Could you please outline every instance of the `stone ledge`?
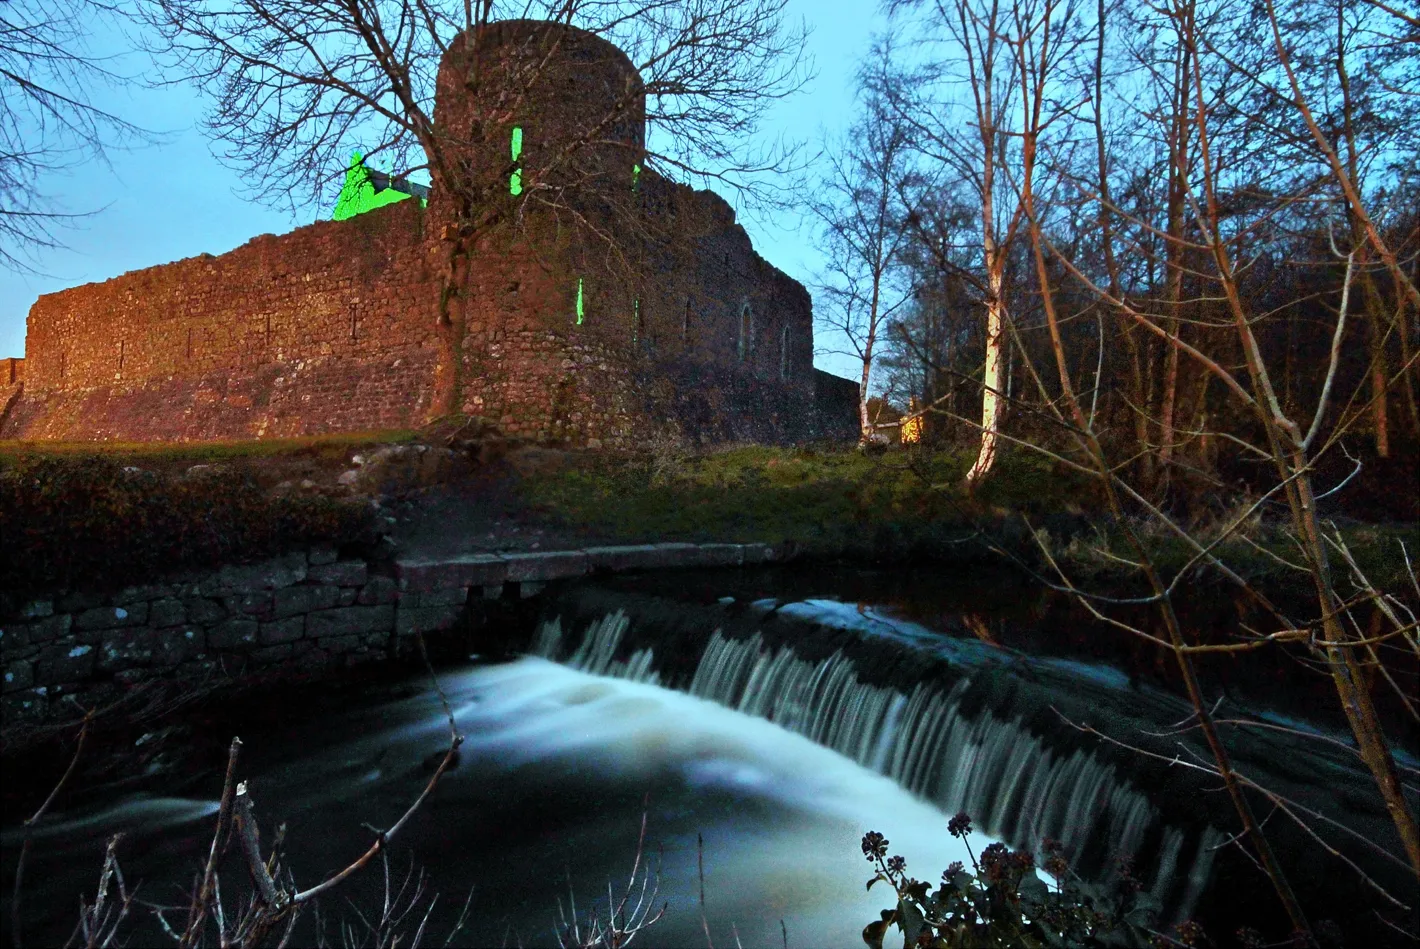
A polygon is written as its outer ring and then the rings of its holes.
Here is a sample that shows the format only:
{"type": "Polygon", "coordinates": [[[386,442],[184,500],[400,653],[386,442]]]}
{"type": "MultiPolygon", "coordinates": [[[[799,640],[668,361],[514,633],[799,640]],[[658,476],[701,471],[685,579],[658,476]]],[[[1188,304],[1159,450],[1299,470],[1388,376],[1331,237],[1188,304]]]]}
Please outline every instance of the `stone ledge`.
{"type": "Polygon", "coordinates": [[[470,554],[447,560],[435,561],[397,561],[394,567],[401,591],[426,592],[449,588],[500,584],[507,580],[508,563],[503,557],[491,554],[470,554]]]}
{"type": "Polygon", "coordinates": [[[549,580],[579,577],[588,573],[588,554],[582,550],[512,553],[502,555],[507,563],[506,582],[544,582],[549,580]]]}

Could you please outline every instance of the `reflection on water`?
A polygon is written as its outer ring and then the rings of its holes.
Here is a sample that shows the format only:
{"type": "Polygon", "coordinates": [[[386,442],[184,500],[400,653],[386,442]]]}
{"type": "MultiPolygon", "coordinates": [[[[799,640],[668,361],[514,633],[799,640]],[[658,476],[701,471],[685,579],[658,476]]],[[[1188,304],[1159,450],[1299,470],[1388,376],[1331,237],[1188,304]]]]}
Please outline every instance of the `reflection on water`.
{"type": "MultiPolygon", "coordinates": [[[[707,914],[716,939],[732,945],[735,931],[745,946],[779,944],[782,918],[792,945],[852,945],[886,898],[863,891],[869,873],[858,842],[868,828],[883,832],[918,875],[933,880],[950,860],[968,860],[962,845],[947,834],[945,815],[884,777],[800,735],[710,701],[640,682],[596,676],[535,657],[503,665],[471,667],[441,677],[466,739],[460,761],[409,831],[405,847],[434,877],[451,907],[473,886],[468,943],[550,944],[558,897],[572,890],[582,908],[629,873],[643,801],[649,795],[649,842],[661,861],[661,896],[670,906],[650,945],[703,945],[698,903],[696,836],[703,833],[707,914]]],[[[308,884],[367,845],[361,822],[389,825],[428,776],[426,761],[445,741],[447,727],[432,694],[353,711],[345,723],[310,723],[279,737],[283,757],[249,778],[265,828],[289,821],[288,852],[299,883],[308,884]]],[[[72,906],[72,894],[92,883],[86,855],[97,855],[108,826],[128,825],[127,876],[144,879],[148,897],[175,895],[204,851],[211,802],[169,802],[143,797],[112,813],[69,823],[37,847],[29,904],[72,906]]],[[[53,931],[68,934],[61,914],[49,920],[53,931]]],[[[970,842],[978,854],[990,840],[977,835],[970,842]]],[[[250,747],[262,738],[242,736],[250,747]]]]}

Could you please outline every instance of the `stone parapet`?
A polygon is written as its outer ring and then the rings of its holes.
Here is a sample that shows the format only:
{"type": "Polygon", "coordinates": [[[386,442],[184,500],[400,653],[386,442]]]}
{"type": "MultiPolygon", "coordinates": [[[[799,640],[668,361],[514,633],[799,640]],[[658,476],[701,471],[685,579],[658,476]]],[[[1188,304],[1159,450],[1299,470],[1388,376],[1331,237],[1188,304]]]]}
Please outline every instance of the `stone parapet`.
{"type": "Polygon", "coordinates": [[[466,554],[444,558],[406,558],[391,564],[336,558],[329,548],[295,552],[254,564],[224,566],[208,573],[126,588],[107,596],[79,592],[23,604],[11,619],[0,623],[0,658],[3,662],[3,728],[22,722],[77,717],[80,709],[109,703],[130,689],[157,680],[208,680],[216,674],[234,678],[275,668],[307,673],[406,655],[415,634],[447,632],[469,622],[470,604],[535,596],[549,583],[599,573],[755,565],[788,560],[796,554],[792,544],[662,543],[589,547],[585,549],[466,554]]]}

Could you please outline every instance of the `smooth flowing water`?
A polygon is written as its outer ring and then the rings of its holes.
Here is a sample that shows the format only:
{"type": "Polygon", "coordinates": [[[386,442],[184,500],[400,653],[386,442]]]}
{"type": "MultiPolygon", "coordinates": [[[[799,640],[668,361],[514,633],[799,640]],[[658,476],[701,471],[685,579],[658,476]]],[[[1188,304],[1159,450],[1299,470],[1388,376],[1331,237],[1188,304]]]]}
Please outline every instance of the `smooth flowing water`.
{"type": "MultiPolygon", "coordinates": [[[[559,901],[583,911],[625,883],[632,867],[643,804],[648,817],[648,859],[659,868],[660,898],[669,908],[650,945],[704,945],[700,913],[697,836],[702,836],[706,914],[719,942],[778,945],[787,929],[791,945],[850,944],[884,904],[882,892],[865,893],[868,868],[858,845],[865,830],[878,829],[921,875],[933,877],[952,859],[968,860],[963,844],[948,835],[943,813],[889,779],[763,719],[653,685],[603,677],[531,657],[512,662],[447,671],[440,677],[466,741],[458,765],[409,831],[394,870],[413,857],[442,889],[435,933],[472,888],[468,924],[454,944],[550,944],[559,901]]],[[[280,737],[281,752],[249,779],[268,835],[279,820],[289,823],[287,847],[298,882],[307,885],[367,844],[360,823],[388,824],[428,777],[428,760],[446,740],[447,725],[433,695],[359,709],[330,736],[330,722],[298,727],[280,737]]],[[[149,900],[174,901],[204,851],[214,802],[145,795],[95,814],[60,819],[37,835],[28,896],[34,945],[67,935],[75,894],[93,886],[105,834],[126,831],[125,872],[149,900]]],[[[356,903],[372,898],[376,872],[350,892],[356,903]]],[[[978,854],[990,839],[974,834],[971,843],[978,854]]],[[[145,925],[140,944],[158,935],[145,925]]]]}
{"type": "MultiPolygon", "coordinates": [[[[947,834],[947,816],[964,809],[980,830],[967,841],[977,854],[994,838],[1033,849],[1053,837],[1085,877],[1105,881],[1122,853],[1136,857],[1136,874],[1176,920],[1205,902],[1221,841],[1219,810],[1162,764],[1150,770],[1078,730],[1082,722],[1137,736],[1182,718],[1179,700],[1098,662],[1025,656],[975,637],[950,636],[867,606],[822,599],[693,602],[591,586],[550,596],[514,661],[469,663],[441,669],[440,680],[465,741],[457,764],[405,832],[392,860],[396,879],[409,867],[423,868],[439,898],[429,926],[439,944],[467,898],[467,920],[452,945],[547,945],[574,899],[579,917],[623,888],[633,865],[643,813],[647,823],[646,853],[668,912],[646,944],[704,946],[706,923],[717,945],[851,945],[888,900],[883,890],[864,891],[870,873],[858,843],[867,830],[883,832],[917,877],[934,881],[951,860],[970,861],[964,844],[947,834]]],[[[424,785],[447,744],[447,719],[434,692],[423,687],[401,697],[372,693],[321,717],[297,715],[273,728],[237,729],[248,749],[243,767],[268,839],[279,823],[288,825],[285,850],[298,884],[308,886],[356,856],[371,840],[363,825],[389,827],[424,785]]],[[[178,904],[209,844],[215,800],[165,795],[150,790],[99,810],[57,812],[37,834],[26,887],[26,926],[33,946],[62,941],[73,927],[75,895],[92,890],[106,836],[124,830],[123,870],[149,902],[178,904]]],[[[1344,757],[1299,762],[1282,743],[1237,747],[1247,765],[1284,758],[1310,787],[1322,766],[1339,794],[1353,778],[1344,757]]],[[[382,876],[364,873],[322,909],[326,926],[379,902],[382,876]]],[[[134,945],[160,941],[154,924],[140,921],[134,945]]],[[[20,837],[13,829],[3,836],[7,874],[20,837]]],[[[302,939],[312,940],[316,920],[308,915],[302,939]]]]}

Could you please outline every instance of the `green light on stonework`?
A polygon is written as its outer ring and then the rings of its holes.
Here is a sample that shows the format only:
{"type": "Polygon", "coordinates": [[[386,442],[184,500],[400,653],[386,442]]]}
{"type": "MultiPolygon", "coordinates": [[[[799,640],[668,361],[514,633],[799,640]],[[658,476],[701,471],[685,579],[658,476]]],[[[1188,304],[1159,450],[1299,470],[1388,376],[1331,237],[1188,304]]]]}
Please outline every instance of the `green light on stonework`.
{"type": "MultiPolygon", "coordinates": [[[[522,154],[523,132],[522,127],[513,127],[511,137],[511,157],[513,162],[518,163],[522,154]]],[[[515,196],[520,195],[522,190],[521,177],[521,168],[517,167],[510,175],[510,193],[515,196]]]]}
{"type": "Polygon", "coordinates": [[[641,167],[639,163],[633,165],[633,191],[639,190],[639,177],[641,173],[641,167]]]}
{"type": "MultiPolygon", "coordinates": [[[[377,192],[370,178],[361,153],[357,151],[352,153],[342,188],[332,215],[332,220],[344,220],[365,212],[412,197],[408,194],[388,188],[377,192]]],[[[421,205],[427,204],[421,198],[421,205]]]]}
{"type": "Polygon", "coordinates": [[[583,284],[583,278],[579,277],[578,284],[576,302],[576,325],[582,325],[584,321],[584,307],[583,284]]]}

